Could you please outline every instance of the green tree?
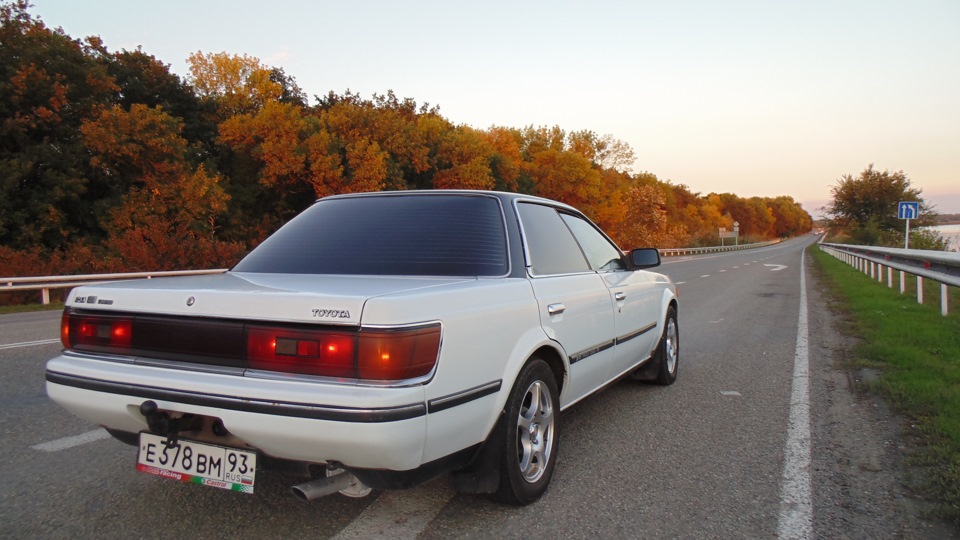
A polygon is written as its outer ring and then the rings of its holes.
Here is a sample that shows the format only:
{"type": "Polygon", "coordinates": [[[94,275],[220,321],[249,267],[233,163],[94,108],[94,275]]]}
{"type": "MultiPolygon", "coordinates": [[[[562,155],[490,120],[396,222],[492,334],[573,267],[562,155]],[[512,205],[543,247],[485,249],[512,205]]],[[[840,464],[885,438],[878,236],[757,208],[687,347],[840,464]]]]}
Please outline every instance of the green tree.
{"type": "MultiPolygon", "coordinates": [[[[922,225],[928,221],[931,209],[921,197],[921,190],[911,187],[911,182],[903,171],[876,171],[871,164],[857,176],[845,175],[839,179],[831,190],[832,198],[826,209],[835,227],[854,235],[875,229],[878,234],[887,231],[897,231],[903,228],[903,223],[897,216],[897,206],[900,201],[920,202],[920,218],[915,224],[922,225]]],[[[871,235],[867,234],[863,239],[869,239],[871,235]]]]}

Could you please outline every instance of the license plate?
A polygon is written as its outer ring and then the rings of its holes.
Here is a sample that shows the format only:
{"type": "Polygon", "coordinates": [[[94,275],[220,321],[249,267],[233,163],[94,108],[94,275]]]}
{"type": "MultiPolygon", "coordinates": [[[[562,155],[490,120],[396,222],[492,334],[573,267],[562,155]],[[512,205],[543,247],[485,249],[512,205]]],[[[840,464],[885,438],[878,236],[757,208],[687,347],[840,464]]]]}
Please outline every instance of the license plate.
{"type": "Polygon", "coordinates": [[[253,493],[256,468],[256,452],[180,439],[171,445],[167,438],[148,433],[140,432],[137,471],[191,483],[196,483],[246,493],[253,493]]]}

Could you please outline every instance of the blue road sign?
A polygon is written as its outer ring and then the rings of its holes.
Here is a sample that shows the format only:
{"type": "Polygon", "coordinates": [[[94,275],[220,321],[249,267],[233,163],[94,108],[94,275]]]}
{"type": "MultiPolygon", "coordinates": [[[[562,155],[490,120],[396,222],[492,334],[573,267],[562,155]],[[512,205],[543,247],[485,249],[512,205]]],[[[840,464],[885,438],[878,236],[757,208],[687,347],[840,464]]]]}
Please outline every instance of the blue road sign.
{"type": "Polygon", "coordinates": [[[917,219],[919,216],[919,202],[899,202],[898,207],[898,219],[917,219]]]}

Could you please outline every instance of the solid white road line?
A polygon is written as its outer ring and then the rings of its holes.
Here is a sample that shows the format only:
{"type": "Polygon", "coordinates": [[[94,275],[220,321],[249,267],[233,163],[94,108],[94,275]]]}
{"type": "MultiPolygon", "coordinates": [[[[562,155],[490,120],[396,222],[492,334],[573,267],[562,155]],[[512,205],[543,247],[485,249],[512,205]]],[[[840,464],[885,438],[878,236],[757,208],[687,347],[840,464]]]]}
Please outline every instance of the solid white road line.
{"type": "Polygon", "coordinates": [[[92,442],[108,438],[111,436],[103,428],[92,431],[75,436],[67,437],[52,441],[31,446],[32,449],[49,452],[55,452],[60,451],[92,442]]]}
{"type": "Polygon", "coordinates": [[[379,538],[404,539],[412,539],[417,537],[443,508],[447,501],[455,495],[444,478],[439,478],[412,490],[385,491],[352,522],[335,536],[336,540],[379,538]]]}
{"type": "Polygon", "coordinates": [[[809,367],[807,305],[804,260],[805,252],[801,252],[800,275],[800,302],[796,348],[795,352],[788,431],[784,452],[784,464],[780,494],[780,509],[777,535],[779,539],[808,539],[813,537],[812,510],[811,457],[811,437],[809,391],[809,367]]]}
{"type": "Polygon", "coordinates": [[[49,339],[45,340],[39,340],[35,341],[25,342],[6,344],[0,345],[0,350],[17,348],[49,344],[58,343],[62,340],[59,339],[49,339]]]}

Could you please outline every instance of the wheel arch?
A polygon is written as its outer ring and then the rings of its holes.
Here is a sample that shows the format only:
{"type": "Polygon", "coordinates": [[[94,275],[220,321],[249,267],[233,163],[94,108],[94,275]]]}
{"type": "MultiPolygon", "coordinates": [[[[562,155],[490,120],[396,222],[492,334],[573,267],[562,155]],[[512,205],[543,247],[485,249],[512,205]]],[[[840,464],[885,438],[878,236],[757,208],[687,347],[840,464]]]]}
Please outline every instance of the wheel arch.
{"type": "Polygon", "coordinates": [[[550,346],[545,345],[539,348],[531,354],[527,361],[535,357],[542,359],[547,363],[553,373],[557,385],[558,395],[561,395],[566,382],[566,377],[568,366],[561,355],[558,350],[550,346]]]}

